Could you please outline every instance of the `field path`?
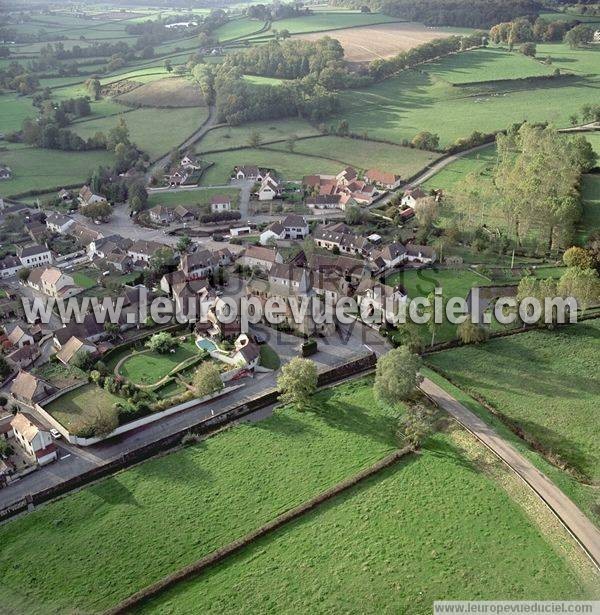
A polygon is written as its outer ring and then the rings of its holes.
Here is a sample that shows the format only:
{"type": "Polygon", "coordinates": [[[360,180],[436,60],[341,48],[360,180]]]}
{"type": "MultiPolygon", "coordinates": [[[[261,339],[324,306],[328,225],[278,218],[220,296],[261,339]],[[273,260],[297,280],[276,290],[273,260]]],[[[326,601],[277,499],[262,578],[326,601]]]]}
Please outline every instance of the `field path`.
{"type": "Polygon", "coordinates": [[[426,377],[420,385],[421,390],[440,407],[444,409],[464,427],[473,434],[513,470],[549,507],[586,552],[596,566],[600,569],[600,532],[595,526],[562,491],[530,462],[496,433],[493,429],[444,390],[426,377]]]}

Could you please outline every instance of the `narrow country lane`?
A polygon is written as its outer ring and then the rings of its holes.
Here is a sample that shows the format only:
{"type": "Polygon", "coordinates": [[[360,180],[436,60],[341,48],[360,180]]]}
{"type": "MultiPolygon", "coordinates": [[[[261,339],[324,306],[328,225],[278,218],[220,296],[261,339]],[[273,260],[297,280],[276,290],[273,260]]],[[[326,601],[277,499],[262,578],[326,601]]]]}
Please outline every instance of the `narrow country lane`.
{"type": "Polygon", "coordinates": [[[545,502],[584,549],[596,566],[600,569],[600,531],[562,491],[529,461],[502,438],[487,424],[432,381],[425,378],[420,386],[421,390],[440,407],[446,411],[490,449],[530,486],[537,495],[545,502]]]}

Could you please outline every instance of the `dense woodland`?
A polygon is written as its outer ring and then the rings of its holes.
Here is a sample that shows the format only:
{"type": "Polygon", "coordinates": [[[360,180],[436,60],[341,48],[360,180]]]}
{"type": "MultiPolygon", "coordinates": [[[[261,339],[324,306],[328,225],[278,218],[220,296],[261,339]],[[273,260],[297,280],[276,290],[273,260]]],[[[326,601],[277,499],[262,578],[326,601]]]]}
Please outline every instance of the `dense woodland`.
{"type": "Polygon", "coordinates": [[[333,4],[359,8],[366,4],[373,10],[379,10],[385,14],[409,21],[418,21],[430,26],[459,26],[477,28],[488,28],[495,24],[511,20],[517,17],[528,15],[537,15],[542,5],[534,0],[381,0],[372,0],[366,3],[362,0],[333,0],[333,4]]]}

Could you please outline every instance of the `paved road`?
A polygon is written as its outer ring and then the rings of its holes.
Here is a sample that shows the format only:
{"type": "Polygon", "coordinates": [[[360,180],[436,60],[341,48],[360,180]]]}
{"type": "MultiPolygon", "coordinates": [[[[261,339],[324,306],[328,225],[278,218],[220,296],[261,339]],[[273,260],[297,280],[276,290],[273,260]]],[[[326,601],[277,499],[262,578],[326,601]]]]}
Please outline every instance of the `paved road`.
{"type": "Polygon", "coordinates": [[[487,424],[432,381],[425,378],[419,388],[425,393],[486,445],[535,491],[538,496],[546,503],[581,545],[595,563],[600,569],[600,532],[569,498],[530,462],[505,441],[487,424]]]}

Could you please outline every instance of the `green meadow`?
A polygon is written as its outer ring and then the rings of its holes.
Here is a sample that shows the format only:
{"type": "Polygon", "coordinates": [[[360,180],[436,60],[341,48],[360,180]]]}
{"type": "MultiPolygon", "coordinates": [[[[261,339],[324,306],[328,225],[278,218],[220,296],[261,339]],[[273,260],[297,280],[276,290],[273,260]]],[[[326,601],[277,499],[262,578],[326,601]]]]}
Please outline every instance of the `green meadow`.
{"type": "Polygon", "coordinates": [[[10,149],[0,153],[0,161],[10,167],[13,172],[13,178],[2,183],[3,195],[7,196],[16,195],[31,190],[41,190],[52,187],[56,188],[81,183],[87,180],[93,169],[101,165],[109,165],[114,159],[110,152],[104,151],[70,152],[23,147],[10,149]]]}
{"type": "MultiPolygon", "coordinates": [[[[167,153],[173,148],[179,145],[196,130],[201,126],[208,116],[208,110],[204,107],[193,107],[191,108],[168,109],[148,108],[131,110],[122,114],[128,126],[131,140],[135,143],[153,159],[167,153]]],[[[98,130],[106,133],[118,124],[119,116],[113,116],[84,122],[74,125],[75,132],[84,138],[92,137],[98,130]]]]}
{"type": "MultiPolygon", "coordinates": [[[[430,614],[434,600],[489,600],[508,595],[515,599],[570,599],[596,596],[590,580],[583,581],[577,572],[511,496],[487,473],[481,472],[479,464],[487,463],[480,457],[474,461],[464,454],[464,440],[457,435],[432,437],[421,454],[380,473],[211,568],[195,579],[180,583],[139,608],[136,612],[191,614],[199,612],[222,613],[310,612],[393,613],[430,614]]],[[[493,466],[499,463],[486,459],[493,466]]]]}
{"type": "Polygon", "coordinates": [[[545,330],[529,332],[504,338],[493,339],[480,346],[467,346],[431,355],[427,360],[430,365],[448,375],[452,381],[469,393],[482,397],[497,411],[515,423],[524,433],[596,485],[600,477],[600,425],[597,414],[600,385],[597,350],[600,339],[600,320],[593,320],[553,331],[545,330]]]}

